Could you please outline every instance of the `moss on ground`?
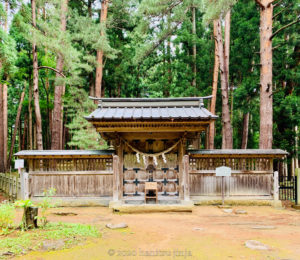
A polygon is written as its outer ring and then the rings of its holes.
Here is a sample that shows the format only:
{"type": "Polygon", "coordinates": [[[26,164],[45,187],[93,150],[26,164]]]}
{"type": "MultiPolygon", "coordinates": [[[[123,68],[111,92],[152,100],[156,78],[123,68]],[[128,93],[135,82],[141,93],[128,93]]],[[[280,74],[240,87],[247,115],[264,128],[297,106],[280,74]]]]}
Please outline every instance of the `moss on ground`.
{"type": "Polygon", "coordinates": [[[29,251],[41,249],[44,241],[54,241],[62,240],[65,248],[66,248],[79,243],[87,238],[93,238],[100,237],[100,233],[98,229],[94,226],[90,225],[76,224],[72,223],[48,223],[45,227],[31,230],[27,231],[17,231],[11,232],[8,236],[4,236],[0,237],[0,258],[4,258],[15,255],[25,254],[29,251]]]}

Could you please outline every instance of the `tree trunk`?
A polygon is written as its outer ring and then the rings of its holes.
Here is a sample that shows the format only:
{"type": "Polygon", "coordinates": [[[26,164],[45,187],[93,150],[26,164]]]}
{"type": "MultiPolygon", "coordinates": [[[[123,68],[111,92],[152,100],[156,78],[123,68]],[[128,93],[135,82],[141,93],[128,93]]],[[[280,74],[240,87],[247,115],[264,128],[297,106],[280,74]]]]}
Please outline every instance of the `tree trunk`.
{"type": "MultiPolygon", "coordinates": [[[[8,126],[8,122],[7,118],[8,114],[7,109],[7,85],[5,82],[3,85],[3,153],[4,171],[8,170],[7,169],[7,142],[8,126]]],[[[6,15],[4,23],[4,29],[5,33],[8,33],[8,21],[7,16],[8,18],[9,5],[8,1],[5,1],[5,9],[6,15]]],[[[6,81],[8,81],[8,77],[6,74],[6,81]]]]}
{"type": "Polygon", "coordinates": [[[241,149],[247,149],[248,137],[249,122],[249,118],[250,114],[248,111],[245,115],[244,113],[243,120],[243,127],[242,142],[241,149]]]}
{"type": "Polygon", "coordinates": [[[29,150],[33,150],[33,133],[32,126],[33,128],[32,117],[32,105],[31,107],[32,99],[32,88],[31,77],[29,77],[29,89],[28,106],[28,114],[29,114],[28,118],[29,122],[28,121],[28,126],[29,134],[28,132],[29,138],[28,137],[29,146],[29,150]]]}
{"type": "MultiPolygon", "coordinates": [[[[51,150],[61,150],[63,141],[63,106],[62,97],[64,94],[64,84],[59,82],[62,77],[61,73],[56,73],[56,83],[60,83],[55,86],[54,103],[53,115],[52,128],[52,133],[51,150]]],[[[68,0],[61,0],[61,14],[60,19],[61,17],[60,30],[64,33],[66,30],[66,17],[68,5],[68,0]]],[[[62,73],[64,64],[64,59],[62,53],[58,53],[57,58],[56,70],[62,73]]]]}
{"type": "MultiPolygon", "coordinates": [[[[4,167],[4,171],[8,170],[7,169],[7,147],[8,123],[8,113],[7,108],[8,110],[7,101],[7,84],[4,83],[3,86],[3,155],[4,167]]],[[[8,81],[8,78],[7,79],[8,81]]]]}
{"type": "Polygon", "coordinates": [[[3,86],[4,85],[0,84],[0,173],[5,171],[4,168],[4,147],[3,130],[4,130],[3,127],[3,86]]]}
{"type": "MultiPolygon", "coordinates": [[[[39,150],[43,150],[42,128],[42,121],[39,102],[39,98],[38,79],[38,66],[37,51],[37,47],[35,41],[34,41],[32,45],[33,61],[33,91],[34,101],[35,111],[36,123],[37,131],[36,135],[37,143],[37,149],[39,150]]],[[[35,0],[31,0],[32,16],[32,23],[35,28],[36,26],[36,4],[35,0]]],[[[35,36],[33,34],[33,40],[35,36]]]]}
{"type": "MultiPolygon", "coordinates": [[[[215,114],[216,101],[217,89],[218,84],[219,66],[218,48],[217,37],[217,27],[218,22],[216,19],[214,22],[214,29],[213,33],[215,42],[214,65],[213,75],[212,94],[211,105],[210,112],[213,114],[215,114]]],[[[214,145],[215,127],[215,120],[211,121],[209,129],[209,145],[208,149],[214,149],[214,145]]]]}
{"type": "Polygon", "coordinates": [[[226,15],[225,18],[225,22],[224,45],[224,58],[225,72],[227,80],[227,86],[229,89],[229,66],[230,48],[230,31],[231,15],[231,11],[229,10],[226,15]]]}
{"type": "Polygon", "coordinates": [[[272,23],[273,9],[272,0],[261,0],[260,11],[260,62],[261,66],[260,73],[260,130],[259,149],[272,149],[273,135],[272,131],[273,123],[273,107],[272,84],[272,42],[271,38],[272,34],[272,23]]]}
{"type": "MultiPolygon", "coordinates": [[[[24,100],[25,94],[25,87],[21,95],[16,117],[14,130],[12,139],[11,144],[10,151],[8,159],[7,165],[10,166],[11,160],[13,154],[14,148],[16,137],[19,127],[20,118],[22,109],[22,105],[24,100]]],[[[21,142],[21,140],[18,141],[21,142]]]]}
{"type": "Polygon", "coordinates": [[[193,77],[192,86],[194,87],[195,95],[196,93],[196,78],[197,74],[196,59],[197,52],[196,45],[196,8],[194,7],[192,7],[192,25],[193,43],[193,77]]]}
{"type": "Polygon", "coordinates": [[[218,20],[217,25],[217,34],[218,50],[220,67],[221,79],[222,104],[222,133],[223,131],[222,138],[222,149],[232,149],[232,145],[233,141],[232,136],[232,128],[230,119],[230,115],[228,93],[228,83],[226,75],[225,62],[223,43],[221,25],[220,20],[218,20]]]}
{"type": "Polygon", "coordinates": [[[24,210],[24,214],[23,219],[24,223],[23,224],[25,225],[25,229],[36,228],[38,227],[37,222],[38,211],[38,207],[25,207],[24,210]]]}
{"type": "MultiPolygon", "coordinates": [[[[96,68],[96,72],[95,89],[95,95],[98,99],[99,98],[103,95],[101,91],[102,86],[103,66],[103,50],[97,50],[97,62],[98,64],[96,68]]],[[[100,23],[102,23],[102,26],[106,26],[105,25],[107,17],[108,2],[110,1],[106,0],[103,0],[101,4],[101,8],[100,23]]],[[[103,36],[105,31],[101,30],[100,33],[101,36],[103,36]]]]}
{"type": "Polygon", "coordinates": [[[28,116],[26,113],[24,121],[24,127],[23,131],[22,140],[21,150],[25,150],[26,149],[25,146],[25,142],[27,134],[28,120],[28,116]]]}

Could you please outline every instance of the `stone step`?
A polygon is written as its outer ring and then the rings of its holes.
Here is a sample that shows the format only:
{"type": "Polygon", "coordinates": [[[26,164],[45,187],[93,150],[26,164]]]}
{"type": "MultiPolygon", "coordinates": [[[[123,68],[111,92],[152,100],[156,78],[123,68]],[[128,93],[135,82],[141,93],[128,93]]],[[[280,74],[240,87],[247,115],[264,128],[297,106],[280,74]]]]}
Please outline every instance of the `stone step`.
{"type": "Polygon", "coordinates": [[[130,204],[122,202],[110,202],[110,203],[109,207],[113,209],[114,212],[129,213],[139,213],[160,212],[192,212],[194,205],[192,201],[180,201],[179,203],[163,204],[162,203],[156,204],[130,204]]]}

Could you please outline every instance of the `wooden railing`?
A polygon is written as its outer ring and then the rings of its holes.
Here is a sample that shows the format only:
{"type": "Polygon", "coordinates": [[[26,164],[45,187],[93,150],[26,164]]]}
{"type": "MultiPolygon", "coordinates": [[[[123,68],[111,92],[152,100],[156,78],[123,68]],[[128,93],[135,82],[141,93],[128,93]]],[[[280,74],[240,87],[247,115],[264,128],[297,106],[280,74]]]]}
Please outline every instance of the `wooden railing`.
{"type": "Polygon", "coordinates": [[[273,164],[273,158],[252,158],[254,157],[248,158],[228,158],[219,156],[219,158],[204,158],[190,157],[190,173],[214,173],[216,168],[222,166],[226,166],[231,168],[233,173],[271,173],[273,169],[272,162],[273,164]]]}
{"type": "Polygon", "coordinates": [[[0,173],[0,191],[10,200],[20,199],[21,188],[20,179],[20,178],[15,175],[14,175],[7,173],[0,173]]]}
{"type": "Polygon", "coordinates": [[[31,159],[30,171],[37,172],[53,172],[82,171],[112,171],[112,158],[56,158],[52,159],[45,158],[41,159],[31,159]]]}

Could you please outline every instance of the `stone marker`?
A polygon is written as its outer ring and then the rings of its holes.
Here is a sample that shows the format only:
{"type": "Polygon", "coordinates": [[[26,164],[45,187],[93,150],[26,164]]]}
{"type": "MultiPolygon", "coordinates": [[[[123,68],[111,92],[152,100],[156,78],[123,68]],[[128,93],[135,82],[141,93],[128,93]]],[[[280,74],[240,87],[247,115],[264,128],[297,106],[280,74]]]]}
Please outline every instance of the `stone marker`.
{"type": "Polygon", "coordinates": [[[107,225],[106,223],[106,227],[112,229],[117,229],[126,228],[129,226],[125,223],[121,223],[117,224],[108,223],[107,225]]]}
{"type": "Polygon", "coordinates": [[[276,229],[276,227],[274,226],[265,226],[261,225],[259,226],[253,226],[250,228],[254,229],[267,230],[276,229]]]}
{"type": "Polygon", "coordinates": [[[247,214],[247,211],[243,210],[235,210],[235,214],[247,214]]]}
{"type": "Polygon", "coordinates": [[[232,213],[234,211],[231,209],[223,209],[223,212],[228,213],[232,213]]]}
{"type": "Polygon", "coordinates": [[[269,250],[269,247],[266,245],[258,241],[254,240],[249,240],[245,242],[245,246],[248,248],[252,249],[253,250],[269,250]]]}

